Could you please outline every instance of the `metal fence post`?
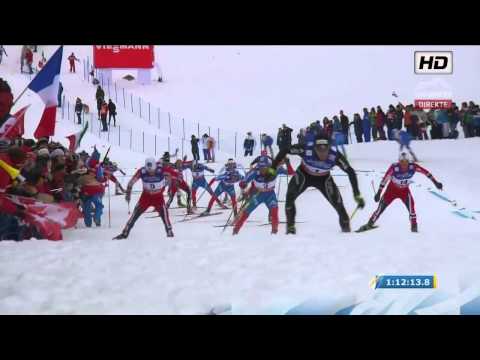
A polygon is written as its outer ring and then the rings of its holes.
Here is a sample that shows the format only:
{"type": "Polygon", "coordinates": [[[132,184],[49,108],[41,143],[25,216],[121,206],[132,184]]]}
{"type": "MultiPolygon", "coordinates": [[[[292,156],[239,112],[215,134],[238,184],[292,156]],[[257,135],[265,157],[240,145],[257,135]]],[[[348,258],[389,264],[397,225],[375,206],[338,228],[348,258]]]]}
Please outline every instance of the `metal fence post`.
{"type": "Polygon", "coordinates": [[[67,120],[70,120],[70,118],[69,115],[70,117],[70,112],[69,101],[67,101],[67,120]]]}
{"type": "Polygon", "coordinates": [[[145,144],[144,131],[142,131],[142,152],[145,153],[145,149],[144,146],[145,144]]]}
{"type": "Polygon", "coordinates": [[[197,137],[200,138],[200,127],[198,122],[197,125],[197,137]]]}
{"type": "Polygon", "coordinates": [[[182,118],[182,122],[183,134],[183,139],[185,139],[185,123],[184,118],[182,118]]]}
{"type": "Polygon", "coordinates": [[[141,107],[141,99],[139,96],[139,117],[142,118],[141,107]]]}
{"type": "Polygon", "coordinates": [[[208,135],[211,136],[210,125],[208,128],[208,135]]]}
{"type": "Polygon", "coordinates": [[[182,139],[181,150],[182,148],[181,152],[182,160],[184,156],[184,139],[182,139]]]}
{"type": "Polygon", "coordinates": [[[160,108],[158,108],[157,111],[157,117],[158,125],[158,129],[160,129],[160,108]]]}
{"type": "Polygon", "coordinates": [[[155,156],[156,156],[157,150],[157,136],[155,133],[154,140],[155,141],[154,148],[155,149],[154,152],[155,156]]]}
{"type": "Polygon", "coordinates": [[[168,113],[169,119],[169,133],[171,136],[171,117],[170,112],[168,113]]]}
{"type": "Polygon", "coordinates": [[[150,109],[150,101],[148,104],[148,114],[149,124],[151,124],[150,109]]]}
{"type": "Polygon", "coordinates": [[[170,137],[168,137],[168,151],[170,154],[170,137]]]}
{"type": "Polygon", "coordinates": [[[123,98],[124,105],[124,109],[126,109],[125,93],[125,89],[123,88],[122,88],[123,98]]]}
{"type": "Polygon", "coordinates": [[[133,95],[131,92],[131,109],[132,113],[134,113],[133,108],[133,95]]]}

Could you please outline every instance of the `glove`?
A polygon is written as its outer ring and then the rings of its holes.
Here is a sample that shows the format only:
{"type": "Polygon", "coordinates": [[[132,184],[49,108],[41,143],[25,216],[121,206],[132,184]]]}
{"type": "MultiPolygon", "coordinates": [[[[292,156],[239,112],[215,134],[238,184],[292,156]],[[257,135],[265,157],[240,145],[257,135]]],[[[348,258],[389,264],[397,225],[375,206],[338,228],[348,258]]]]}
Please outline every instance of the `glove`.
{"type": "Polygon", "coordinates": [[[355,196],[355,200],[359,208],[362,209],[365,207],[365,202],[362,196],[360,194],[355,196]]]}
{"type": "Polygon", "coordinates": [[[269,179],[274,178],[277,174],[277,173],[276,169],[272,168],[268,168],[267,173],[267,174],[266,178],[269,179]]]}
{"type": "Polygon", "coordinates": [[[378,192],[377,190],[377,193],[376,193],[374,198],[375,202],[379,202],[380,200],[381,194],[381,190],[380,188],[378,192]]]}
{"type": "Polygon", "coordinates": [[[439,182],[435,181],[434,184],[435,185],[437,189],[442,190],[443,188],[443,184],[439,182]]]}
{"type": "Polygon", "coordinates": [[[129,190],[128,189],[125,196],[125,200],[128,202],[130,202],[131,198],[131,191],[129,190]]]}

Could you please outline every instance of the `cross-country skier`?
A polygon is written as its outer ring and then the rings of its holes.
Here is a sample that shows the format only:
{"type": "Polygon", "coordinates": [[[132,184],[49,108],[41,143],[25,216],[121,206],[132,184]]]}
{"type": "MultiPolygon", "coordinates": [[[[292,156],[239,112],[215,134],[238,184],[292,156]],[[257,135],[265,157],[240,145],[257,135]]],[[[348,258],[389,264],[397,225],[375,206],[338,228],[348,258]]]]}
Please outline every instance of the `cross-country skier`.
{"type": "Polygon", "coordinates": [[[283,149],[277,156],[274,161],[272,167],[276,168],[281,160],[288,154],[298,155],[303,159],[296,171],[296,175],[289,181],[285,208],[287,220],[287,234],[296,234],[295,221],[296,211],[295,202],[296,198],[308,188],[312,186],[318,189],[326,198],[338,213],[340,225],[343,232],[350,232],[350,219],[345,209],[341,195],[329,171],[335,166],[339,166],[343,171],[347,173],[353,190],[355,200],[360,208],[364,207],[365,203],[360,193],[356,173],[342,154],[332,149],[329,138],[325,134],[320,134],[315,137],[314,141],[308,141],[304,145],[296,144],[287,149],[283,149]]]}
{"type": "Polygon", "coordinates": [[[244,178],[244,175],[239,172],[237,168],[237,165],[233,159],[228,159],[226,166],[225,171],[220,173],[220,175],[216,176],[212,181],[220,181],[214,192],[215,197],[211,197],[207,209],[201,215],[208,215],[210,212],[214,202],[218,199],[221,194],[225,192],[230,196],[232,203],[233,211],[235,218],[237,215],[237,204],[234,184],[240,181],[244,178]]]}
{"type": "Polygon", "coordinates": [[[181,160],[177,159],[174,165],[170,164],[167,160],[163,165],[173,167],[178,173],[178,177],[169,179],[169,187],[168,191],[169,199],[166,205],[167,208],[169,208],[176,193],[177,197],[177,205],[180,207],[187,207],[187,214],[192,214],[191,205],[191,192],[189,187],[183,177],[183,171],[189,167],[181,160]],[[177,190],[182,189],[187,195],[187,203],[186,205],[181,202],[181,193],[177,190]]]}
{"type": "Polygon", "coordinates": [[[376,202],[379,202],[379,206],[369,219],[368,223],[360,227],[357,232],[365,231],[374,228],[375,223],[386,208],[396,199],[401,199],[409,212],[412,233],[418,231],[414,200],[409,188],[409,185],[413,176],[418,172],[423,174],[433,182],[437,189],[443,189],[442,183],[438,182],[429,171],[415,163],[410,161],[407,154],[403,152],[400,155],[399,161],[391,165],[382,179],[380,186],[374,198],[376,202]],[[388,181],[389,183],[385,192],[381,197],[382,191],[388,181]]]}
{"type": "Polygon", "coordinates": [[[125,200],[130,203],[132,187],[140,178],[143,183],[143,190],[139,200],[135,207],[131,216],[121,234],[120,234],[113,239],[123,239],[127,238],[133,226],[140,216],[144,212],[152,205],[162,218],[168,238],[174,236],[167,209],[164,201],[163,194],[165,187],[165,178],[167,174],[173,179],[179,176],[178,172],[172,168],[167,166],[163,166],[157,163],[154,158],[147,158],[145,162],[145,166],[139,169],[128,183],[125,200]]]}
{"type": "Polygon", "coordinates": [[[210,173],[214,173],[215,171],[205,165],[198,162],[198,160],[193,160],[188,168],[191,171],[193,180],[191,185],[192,197],[193,209],[195,209],[197,204],[196,194],[198,188],[202,188],[209,193],[211,197],[215,199],[215,200],[221,207],[226,208],[219,200],[215,195],[212,189],[206,180],[204,173],[205,171],[209,171],[210,173]]]}
{"type": "Polygon", "coordinates": [[[412,139],[412,137],[408,132],[403,130],[393,129],[392,131],[393,137],[400,145],[399,153],[400,152],[401,153],[404,148],[405,147],[406,147],[412,157],[413,161],[418,162],[418,160],[416,156],[412,150],[410,146],[410,143],[412,139]]]}
{"type": "Polygon", "coordinates": [[[275,190],[277,175],[282,174],[287,174],[287,170],[281,167],[277,169],[270,167],[272,166],[272,162],[269,157],[263,156],[257,163],[255,168],[251,170],[239,184],[242,189],[246,189],[248,182],[253,182],[255,191],[255,193],[251,195],[245,208],[240,213],[238,218],[236,219],[233,231],[233,235],[236,235],[249,216],[260,204],[264,203],[269,210],[269,217],[272,227],[271,233],[275,235],[278,231],[279,218],[278,220],[278,203],[275,190]]]}

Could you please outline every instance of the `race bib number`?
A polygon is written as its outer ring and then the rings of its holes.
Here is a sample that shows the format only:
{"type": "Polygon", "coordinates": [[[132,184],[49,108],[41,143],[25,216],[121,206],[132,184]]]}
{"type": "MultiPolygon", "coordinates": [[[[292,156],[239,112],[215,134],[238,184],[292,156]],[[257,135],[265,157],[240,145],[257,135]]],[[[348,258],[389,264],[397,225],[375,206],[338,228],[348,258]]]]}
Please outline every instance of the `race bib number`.
{"type": "Polygon", "coordinates": [[[143,184],[144,190],[150,191],[154,191],[161,190],[164,186],[165,185],[164,181],[159,182],[145,183],[143,184]]]}

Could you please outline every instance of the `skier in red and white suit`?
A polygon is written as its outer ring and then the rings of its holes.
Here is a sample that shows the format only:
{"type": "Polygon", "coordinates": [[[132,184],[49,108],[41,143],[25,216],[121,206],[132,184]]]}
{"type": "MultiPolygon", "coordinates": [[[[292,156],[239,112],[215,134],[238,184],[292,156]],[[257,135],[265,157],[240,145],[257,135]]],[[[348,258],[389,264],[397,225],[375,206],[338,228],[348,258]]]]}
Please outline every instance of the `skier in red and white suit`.
{"type": "Polygon", "coordinates": [[[143,190],[139,200],[135,207],[131,216],[121,234],[113,239],[124,239],[128,237],[130,231],[142,213],[146,211],[151,205],[158,212],[164,223],[167,237],[173,237],[174,235],[163,195],[166,183],[165,179],[168,174],[173,180],[179,176],[178,172],[170,167],[166,167],[158,164],[154,158],[147,158],[145,162],[145,166],[137,171],[128,184],[126,192],[126,201],[130,202],[132,187],[140,178],[143,183],[143,190]]]}
{"type": "Polygon", "coordinates": [[[437,189],[442,190],[443,184],[437,181],[430,172],[416,163],[410,162],[407,153],[401,153],[398,163],[395,163],[390,166],[383,178],[374,199],[380,204],[377,209],[372,215],[367,224],[363,225],[358,231],[365,231],[373,228],[375,223],[386,208],[396,199],[401,199],[409,212],[412,233],[418,231],[414,200],[409,188],[412,178],[416,172],[423,174],[433,182],[437,189]],[[388,181],[389,183],[383,196],[381,196],[382,191],[388,181]]]}

